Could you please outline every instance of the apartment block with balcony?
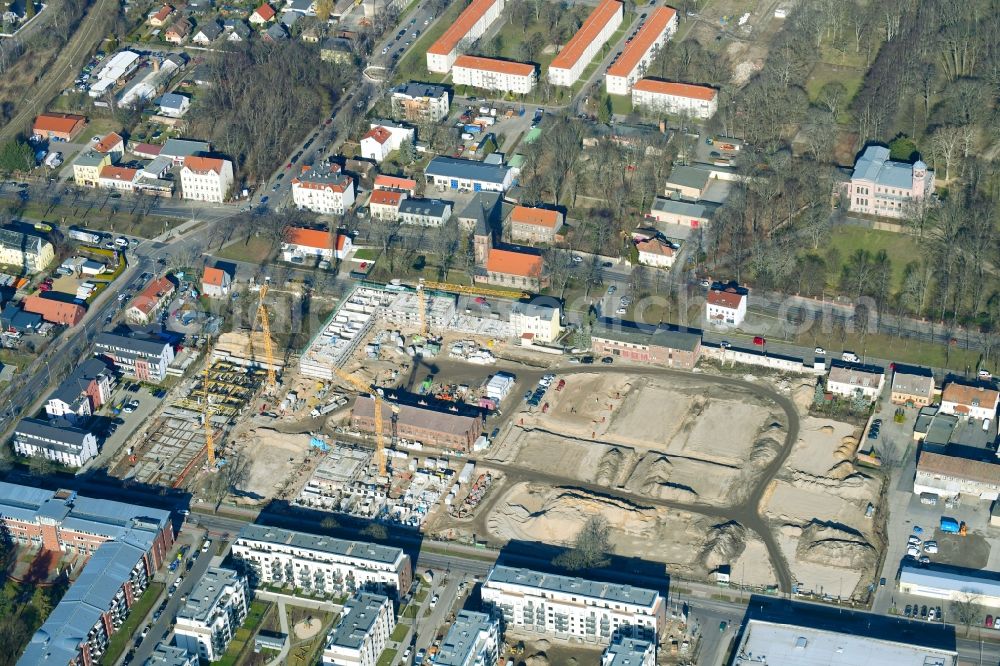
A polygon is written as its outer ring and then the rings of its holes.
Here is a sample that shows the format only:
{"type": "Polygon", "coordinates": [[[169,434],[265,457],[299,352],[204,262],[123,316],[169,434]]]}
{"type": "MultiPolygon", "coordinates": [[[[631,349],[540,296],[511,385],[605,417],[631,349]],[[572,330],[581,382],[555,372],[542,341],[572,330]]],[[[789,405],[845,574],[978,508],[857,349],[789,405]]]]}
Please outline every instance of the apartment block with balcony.
{"type": "Polygon", "coordinates": [[[322,666],[376,666],[395,626],[392,601],[385,595],[362,592],[351,597],[344,605],[344,611],[337,625],[330,634],[321,659],[322,666]]]}
{"type": "Polygon", "coordinates": [[[484,613],[463,610],[459,612],[449,629],[434,659],[435,666],[493,666],[498,664],[500,636],[498,619],[484,613]]]}
{"type": "Polygon", "coordinates": [[[248,591],[246,580],[234,570],[218,567],[210,567],[193,588],[186,602],[178,611],[174,632],[177,645],[207,661],[216,661],[224,654],[236,631],[248,615],[248,591]]]}

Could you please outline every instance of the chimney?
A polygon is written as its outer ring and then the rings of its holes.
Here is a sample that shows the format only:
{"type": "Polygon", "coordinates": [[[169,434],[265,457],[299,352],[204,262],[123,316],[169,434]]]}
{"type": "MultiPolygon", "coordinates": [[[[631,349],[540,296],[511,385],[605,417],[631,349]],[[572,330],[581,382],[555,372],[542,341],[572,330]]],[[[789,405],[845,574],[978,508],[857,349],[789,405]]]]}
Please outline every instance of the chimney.
{"type": "Polygon", "coordinates": [[[151,59],[152,61],[153,72],[158,72],[160,68],[160,61],[159,59],[155,57],[151,59]]]}

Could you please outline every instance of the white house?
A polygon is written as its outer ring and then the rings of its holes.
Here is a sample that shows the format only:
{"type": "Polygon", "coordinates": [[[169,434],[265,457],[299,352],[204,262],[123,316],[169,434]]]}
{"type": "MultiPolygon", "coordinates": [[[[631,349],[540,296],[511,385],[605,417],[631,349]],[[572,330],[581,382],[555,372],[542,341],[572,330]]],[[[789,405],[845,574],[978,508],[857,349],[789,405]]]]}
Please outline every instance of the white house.
{"type": "Polygon", "coordinates": [[[159,111],[159,115],[175,118],[179,118],[185,115],[189,109],[190,105],[190,99],[186,96],[174,93],[166,93],[158,99],[159,111]]]}
{"type": "Polygon", "coordinates": [[[940,412],[977,419],[995,418],[1000,400],[1000,392],[989,388],[959,384],[953,382],[946,385],[942,390],[940,412]]]}
{"type": "Polygon", "coordinates": [[[414,129],[394,124],[372,124],[370,130],[362,137],[361,144],[362,156],[380,163],[392,152],[399,149],[405,141],[413,142],[415,134],[414,129]]]}
{"type": "Polygon", "coordinates": [[[544,343],[551,343],[557,340],[562,330],[560,323],[560,317],[561,311],[558,305],[549,305],[529,303],[515,303],[511,310],[509,317],[516,338],[522,339],[528,334],[533,342],[544,343]]]}
{"type": "Polygon", "coordinates": [[[212,298],[223,298],[229,295],[232,283],[232,279],[228,272],[219,268],[213,267],[206,267],[204,270],[202,284],[202,293],[206,296],[212,298]]]}
{"type": "Polygon", "coordinates": [[[481,612],[461,610],[452,623],[432,662],[437,666],[482,666],[498,664],[500,639],[499,624],[496,618],[481,612]]]}
{"type": "Polygon", "coordinates": [[[623,21],[623,4],[617,0],[601,0],[600,4],[591,13],[574,36],[566,43],[551,63],[548,70],[548,78],[553,85],[572,86],[579,78],[589,63],[616,31],[623,21]]]}
{"type": "Polygon", "coordinates": [[[335,233],[329,231],[292,227],[285,229],[285,238],[281,245],[283,261],[299,264],[305,263],[306,258],[311,257],[321,260],[331,261],[335,258],[341,260],[345,259],[353,248],[350,236],[339,232],[335,233]]]}
{"type": "Polygon", "coordinates": [[[356,588],[368,586],[404,591],[409,589],[412,579],[412,568],[409,556],[398,548],[357,541],[350,541],[267,526],[249,524],[242,528],[231,549],[232,556],[242,561],[253,573],[254,585],[262,584],[298,588],[302,579],[310,580],[310,589],[328,595],[340,594],[348,589],[349,583],[356,588]]]}
{"type": "Polygon", "coordinates": [[[467,85],[477,88],[497,92],[510,92],[518,94],[528,94],[534,88],[537,78],[535,65],[492,58],[466,55],[461,55],[456,59],[452,68],[452,77],[454,85],[467,85]]]}
{"type": "Polygon", "coordinates": [[[103,188],[114,189],[129,192],[133,191],[139,170],[134,168],[114,166],[104,166],[100,171],[97,186],[103,188]]]}
{"type": "Polygon", "coordinates": [[[643,78],[632,85],[632,107],[649,109],[654,112],[685,116],[701,119],[709,119],[716,113],[718,106],[718,92],[713,88],[705,86],[671,82],[648,78],[643,78]]]}
{"type": "Polygon", "coordinates": [[[639,263],[644,265],[661,268],[669,268],[674,264],[676,251],[672,245],[658,238],[653,238],[636,242],[636,247],[638,251],[638,255],[639,263]]]}
{"type": "Polygon", "coordinates": [[[869,402],[874,402],[881,393],[884,386],[885,376],[883,369],[875,366],[845,365],[836,364],[831,367],[827,379],[827,391],[835,395],[847,398],[852,398],[859,393],[865,397],[869,402]]]}
{"type": "Polygon", "coordinates": [[[661,48],[676,32],[678,20],[676,11],[669,7],[658,7],[650,12],[648,17],[639,31],[608,70],[605,77],[606,89],[609,94],[628,95],[633,84],[643,76],[661,48]]]}
{"type": "Polygon", "coordinates": [[[248,19],[251,24],[259,26],[263,26],[275,18],[276,12],[270,4],[264,3],[252,12],[248,19]]]}
{"type": "Polygon", "coordinates": [[[353,179],[342,172],[338,165],[321,165],[317,167],[306,167],[301,174],[292,179],[292,188],[293,202],[297,207],[322,214],[343,215],[355,202],[355,188],[353,179]]]}
{"type": "Polygon", "coordinates": [[[236,631],[248,616],[248,591],[245,579],[234,570],[211,566],[202,575],[177,613],[174,631],[177,646],[199,656],[202,660],[216,661],[224,654],[236,631]]]}
{"type": "Polygon", "coordinates": [[[74,427],[60,426],[44,420],[29,418],[25,418],[18,423],[13,434],[12,443],[15,452],[24,456],[45,458],[67,466],[79,467],[98,454],[97,438],[93,433],[74,427]]]}
{"type": "Polygon", "coordinates": [[[664,598],[657,591],[626,585],[600,582],[497,565],[490,572],[481,590],[482,602],[491,606],[502,616],[506,627],[523,632],[548,635],[561,639],[575,639],[592,643],[609,644],[617,631],[631,630],[648,632],[654,638],[662,634],[666,623],[664,598]]]}
{"type": "Polygon", "coordinates": [[[712,289],[709,293],[706,300],[706,319],[709,323],[719,326],[737,327],[742,324],[746,316],[748,296],[745,290],[738,290],[732,287],[722,289],[712,289]]]}
{"type": "Polygon", "coordinates": [[[354,595],[344,605],[343,613],[338,623],[331,632],[322,655],[322,666],[376,666],[380,656],[384,650],[395,625],[392,601],[385,595],[362,592],[354,595]]]}
{"type": "Polygon", "coordinates": [[[229,195],[234,183],[233,162],[224,159],[194,156],[186,156],[180,173],[181,179],[182,198],[186,199],[219,203],[223,203],[229,195]]]}

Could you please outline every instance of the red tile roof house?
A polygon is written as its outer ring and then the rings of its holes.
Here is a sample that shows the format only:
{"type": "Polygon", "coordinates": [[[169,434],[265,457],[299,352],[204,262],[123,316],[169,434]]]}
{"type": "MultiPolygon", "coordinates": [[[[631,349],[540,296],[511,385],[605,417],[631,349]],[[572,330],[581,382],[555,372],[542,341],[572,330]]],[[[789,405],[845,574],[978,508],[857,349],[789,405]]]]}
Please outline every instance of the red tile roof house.
{"type": "Polygon", "coordinates": [[[374,190],[386,190],[404,192],[410,196],[415,196],[416,188],[417,184],[415,180],[403,177],[380,174],[375,177],[374,182],[374,190]]]}
{"type": "Polygon", "coordinates": [[[86,117],[78,115],[59,113],[43,113],[36,117],[33,126],[33,135],[43,139],[65,141],[71,141],[86,127],[86,117]]]}
{"type": "Polygon", "coordinates": [[[251,24],[258,25],[264,25],[274,19],[276,12],[269,4],[264,3],[253,12],[248,19],[251,24]]]}
{"type": "Polygon", "coordinates": [[[23,311],[41,315],[45,321],[52,323],[72,326],[78,324],[84,317],[86,313],[84,306],[77,304],[44,297],[37,295],[33,295],[25,298],[21,303],[23,311]]]}
{"type": "Polygon", "coordinates": [[[544,264],[542,256],[514,251],[491,248],[487,257],[484,274],[476,275],[476,281],[498,286],[534,291],[536,292],[548,285],[548,277],[544,273],[544,264]]]}
{"type": "Polygon", "coordinates": [[[645,240],[640,240],[635,243],[638,254],[639,263],[646,265],[655,267],[668,268],[673,265],[675,258],[675,251],[672,245],[657,238],[652,238],[645,240]]]}
{"type": "Polygon", "coordinates": [[[206,267],[204,270],[202,284],[202,291],[205,296],[212,298],[222,298],[226,296],[230,293],[232,282],[231,276],[225,271],[221,269],[213,267],[206,267]]]}
{"type": "Polygon", "coordinates": [[[563,214],[559,211],[523,206],[516,206],[512,211],[510,217],[510,233],[512,242],[543,243],[553,243],[557,238],[557,233],[564,223],[563,214]]]}
{"type": "Polygon", "coordinates": [[[156,313],[174,292],[174,284],[164,276],[153,281],[135,297],[126,312],[126,319],[129,323],[143,325],[147,325],[153,322],[156,313]]]}
{"type": "Polygon", "coordinates": [[[706,303],[706,320],[710,323],[718,326],[739,327],[745,319],[748,298],[746,293],[742,293],[733,287],[729,287],[725,289],[713,289],[709,292],[706,303]]]}
{"type": "Polygon", "coordinates": [[[165,4],[158,10],[156,12],[149,15],[148,20],[150,26],[158,28],[164,26],[167,19],[174,11],[173,7],[165,4]]]}
{"type": "Polygon", "coordinates": [[[399,216],[399,210],[401,202],[407,197],[406,193],[392,190],[379,190],[377,189],[373,191],[369,200],[369,208],[372,219],[391,220],[396,220],[399,216]]]}
{"type": "Polygon", "coordinates": [[[342,260],[346,258],[352,249],[352,243],[350,237],[342,233],[336,232],[336,247],[333,246],[333,239],[330,231],[317,230],[293,227],[289,227],[285,233],[285,239],[281,246],[283,260],[291,263],[304,264],[307,257],[313,257],[332,262],[334,258],[342,260]]]}
{"type": "Polygon", "coordinates": [[[175,44],[182,44],[188,37],[192,28],[192,24],[186,19],[181,19],[167,29],[164,35],[165,41],[175,44]]]}

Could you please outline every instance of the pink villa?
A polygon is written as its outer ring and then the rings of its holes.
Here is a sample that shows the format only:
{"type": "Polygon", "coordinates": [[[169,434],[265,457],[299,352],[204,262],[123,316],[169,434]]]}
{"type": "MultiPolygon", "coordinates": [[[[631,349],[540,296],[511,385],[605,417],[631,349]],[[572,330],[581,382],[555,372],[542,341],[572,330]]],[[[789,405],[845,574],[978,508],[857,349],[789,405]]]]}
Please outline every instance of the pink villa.
{"type": "Polygon", "coordinates": [[[853,212],[891,218],[901,218],[905,216],[911,202],[921,202],[931,194],[934,180],[933,171],[929,170],[924,162],[919,160],[913,164],[889,160],[890,149],[880,146],[869,146],[859,158],[847,187],[849,210],[853,212]]]}

